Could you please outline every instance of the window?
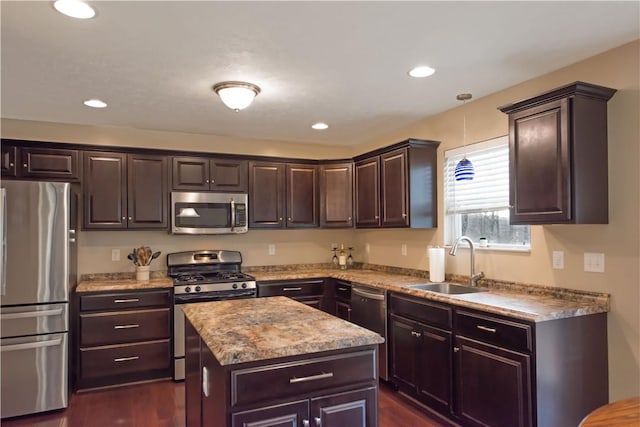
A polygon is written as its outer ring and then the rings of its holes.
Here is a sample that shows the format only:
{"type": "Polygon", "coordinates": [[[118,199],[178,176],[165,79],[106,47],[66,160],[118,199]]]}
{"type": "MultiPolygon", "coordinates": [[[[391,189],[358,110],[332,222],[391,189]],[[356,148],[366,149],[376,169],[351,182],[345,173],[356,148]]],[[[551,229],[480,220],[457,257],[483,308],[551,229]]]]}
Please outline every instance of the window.
{"type": "Polygon", "coordinates": [[[445,244],[452,244],[456,238],[462,235],[469,236],[475,243],[482,237],[487,238],[489,247],[499,249],[530,250],[530,225],[509,225],[509,149],[507,135],[499,138],[445,151],[445,177],[444,181],[445,201],[445,244]],[[454,173],[455,166],[465,155],[472,162],[475,172],[474,180],[469,181],[455,181],[454,173]]]}

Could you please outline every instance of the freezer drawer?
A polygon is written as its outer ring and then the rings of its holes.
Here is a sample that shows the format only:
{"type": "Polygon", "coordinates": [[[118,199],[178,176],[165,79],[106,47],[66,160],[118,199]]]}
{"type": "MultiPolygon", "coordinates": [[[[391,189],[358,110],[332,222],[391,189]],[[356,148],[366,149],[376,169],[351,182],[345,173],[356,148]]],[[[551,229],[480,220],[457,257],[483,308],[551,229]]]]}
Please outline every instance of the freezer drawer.
{"type": "Polygon", "coordinates": [[[4,418],[40,412],[67,407],[68,403],[67,333],[26,337],[0,339],[1,367],[1,397],[0,416],[4,418]]]}
{"type": "Polygon", "coordinates": [[[68,331],[68,303],[61,303],[59,304],[50,304],[0,308],[0,332],[2,338],[26,336],[64,332],[68,331]]]}

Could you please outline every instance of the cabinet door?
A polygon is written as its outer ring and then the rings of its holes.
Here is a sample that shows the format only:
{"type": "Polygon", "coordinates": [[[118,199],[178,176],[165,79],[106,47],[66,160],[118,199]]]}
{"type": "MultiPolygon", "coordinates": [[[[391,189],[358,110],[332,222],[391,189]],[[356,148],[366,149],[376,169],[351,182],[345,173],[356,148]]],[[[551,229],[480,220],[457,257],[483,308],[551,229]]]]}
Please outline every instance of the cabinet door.
{"type": "Polygon", "coordinates": [[[562,99],[509,115],[510,143],[510,188],[511,224],[526,224],[564,222],[570,221],[572,217],[571,202],[571,175],[569,138],[568,99],[562,99]]]}
{"type": "Polygon", "coordinates": [[[1,166],[1,176],[13,177],[17,177],[16,159],[18,148],[16,147],[2,145],[1,150],[2,157],[1,166]]]}
{"type": "Polygon", "coordinates": [[[126,166],[126,154],[107,152],[84,152],[84,160],[83,175],[84,215],[83,224],[85,229],[122,229],[127,227],[126,206],[127,201],[126,194],[127,171],[126,166]]]}
{"type": "Polygon", "coordinates": [[[379,156],[373,158],[364,160],[355,164],[355,181],[356,203],[356,227],[379,227],[381,223],[380,218],[379,166],[379,156]]]}
{"type": "Polygon", "coordinates": [[[316,165],[306,165],[286,164],[286,186],[287,190],[286,209],[287,213],[286,228],[307,228],[318,227],[319,223],[318,214],[318,170],[316,165]]]}
{"type": "Polygon", "coordinates": [[[208,158],[198,157],[172,157],[172,188],[175,190],[197,190],[204,191],[209,190],[210,168],[210,162],[208,158]]]}
{"type": "Polygon", "coordinates": [[[284,228],[285,180],[284,181],[285,169],[285,165],[281,163],[249,162],[249,226],[252,228],[284,228]]]}
{"type": "Polygon", "coordinates": [[[335,315],[340,318],[349,321],[351,321],[351,311],[352,311],[350,303],[339,301],[335,301],[335,315]]]}
{"type": "Polygon", "coordinates": [[[452,398],[452,333],[425,325],[420,325],[419,349],[417,363],[417,388],[418,398],[433,408],[449,416],[452,398]]]}
{"type": "Polygon", "coordinates": [[[377,427],[378,423],[377,392],[377,388],[371,387],[369,388],[337,394],[311,399],[311,407],[310,411],[311,425],[326,427],[364,426],[371,427],[377,427]]]}
{"type": "Polygon", "coordinates": [[[210,190],[246,193],[248,190],[248,162],[245,160],[219,159],[211,159],[210,164],[210,190]]]}
{"type": "Polygon", "coordinates": [[[353,226],[353,163],[320,165],[320,225],[324,228],[347,228],[353,226]]]}
{"type": "Polygon", "coordinates": [[[403,148],[380,156],[381,208],[381,219],[383,227],[388,227],[409,226],[408,207],[408,188],[407,149],[403,148]]]}
{"type": "Polygon", "coordinates": [[[159,229],[166,228],[168,224],[168,199],[167,160],[165,156],[130,154],[127,159],[128,165],[128,228],[155,228],[159,229]]]}
{"type": "Polygon", "coordinates": [[[501,427],[528,427],[533,425],[530,356],[457,336],[455,342],[456,384],[456,397],[455,412],[467,425],[501,427]]]}
{"type": "Polygon", "coordinates": [[[79,166],[79,152],[76,150],[54,149],[46,149],[31,147],[26,147],[21,149],[21,165],[22,169],[21,176],[28,177],[48,179],[63,179],[69,181],[75,181],[79,180],[80,167],[79,166]]]}
{"type": "Polygon", "coordinates": [[[390,330],[391,338],[390,342],[391,362],[391,378],[402,388],[406,388],[408,391],[415,392],[417,388],[417,381],[416,362],[419,342],[418,338],[419,328],[417,323],[392,315],[390,317],[390,330]]]}
{"type": "Polygon", "coordinates": [[[230,426],[234,427],[297,427],[310,424],[308,415],[309,407],[308,399],[280,405],[276,405],[232,414],[231,417],[232,421],[230,426]]]}

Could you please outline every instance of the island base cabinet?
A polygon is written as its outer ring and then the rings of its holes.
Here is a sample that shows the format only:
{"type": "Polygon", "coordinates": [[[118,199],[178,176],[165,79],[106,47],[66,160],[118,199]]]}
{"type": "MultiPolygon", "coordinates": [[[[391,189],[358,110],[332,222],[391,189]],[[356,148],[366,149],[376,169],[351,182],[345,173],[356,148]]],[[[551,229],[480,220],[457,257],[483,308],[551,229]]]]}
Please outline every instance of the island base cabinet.
{"type": "Polygon", "coordinates": [[[531,368],[529,355],[485,344],[456,336],[455,354],[457,371],[457,386],[456,413],[465,425],[476,426],[509,427],[529,427],[533,425],[530,372],[531,368]]]}
{"type": "Polygon", "coordinates": [[[231,427],[282,427],[321,426],[325,427],[366,426],[376,426],[377,410],[377,390],[374,386],[369,388],[326,396],[266,407],[232,414],[231,427]]]}

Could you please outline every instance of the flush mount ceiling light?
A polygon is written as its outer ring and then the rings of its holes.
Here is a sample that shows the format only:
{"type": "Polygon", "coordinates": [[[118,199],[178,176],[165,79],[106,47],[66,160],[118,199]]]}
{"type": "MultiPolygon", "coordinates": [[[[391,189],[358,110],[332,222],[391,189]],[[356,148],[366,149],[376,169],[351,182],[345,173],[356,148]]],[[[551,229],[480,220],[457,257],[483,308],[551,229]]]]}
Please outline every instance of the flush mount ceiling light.
{"type": "Polygon", "coordinates": [[[85,101],[84,100],[83,104],[89,107],[94,108],[106,108],[108,104],[101,100],[97,99],[90,99],[85,101]]]}
{"type": "MultiPolygon", "coordinates": [[[[466,153],[465,153],[462,160],[459,161],[455,168],[454,175],[456,181],[469,181],[473,180],[475,174],[473,165],[470,160],[466,159],[466,153]]],[[[466,113],[463,113],[463,151],[466,151],[466,113]]],[[[469,93],[465,93],[457,95],[456,99],[463,102],[463,107],[466,101],[471,99],[472,95],[469,93]]]]}
{"type": "Polygon", "coordinates": [[[259,87],[251,83],[239,81],[227,81],[225,82],[220,82],[213,86],[213,90],[221,99],[224,104],[231,109],[237,112],[248,107],[252,103],[254,99],[261,91],[259,87]]]}
{"type": "Polygon", "coordinates": [[[321,122],[319,122],[314,124],[310,127],[315,130],[324,130],[328,129],[329,126],[325,123],[321,122]]]}
{"type": "Polygon", "coordinates": [[[53,3],[55,9],[59,12],[63,14],[74,18],[81,19],[89,19],[94,17],[96,13],[94,9],[89,5],[83,1],[75,0],[58,0],[53,3]]]}
{"type": "Polygon", "coordinates": [[[419,78],[427,77],[432,75],[435,73],[435,69],[432,68],[428,66],[418,66],[411,69],[408,73],[408,75],[412,77],[419,78]]]}

